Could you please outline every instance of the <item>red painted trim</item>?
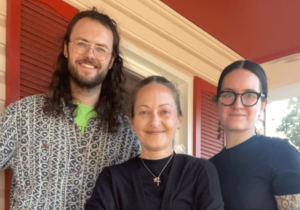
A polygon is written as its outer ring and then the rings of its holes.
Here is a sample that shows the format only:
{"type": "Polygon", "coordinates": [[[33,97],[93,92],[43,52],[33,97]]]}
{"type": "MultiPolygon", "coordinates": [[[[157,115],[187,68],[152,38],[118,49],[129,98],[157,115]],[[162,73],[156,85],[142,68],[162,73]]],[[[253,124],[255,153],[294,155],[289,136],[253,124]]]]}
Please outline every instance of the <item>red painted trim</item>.
{"type": "Polygon", "coordinates": [[[74,17],[75,14],[79,12],[80,11],[76,8],[61,0],[50,0],[52,1],[46,0],[28,0],[31,2],[36,3],[34,4],[39,3],[37,4],[47,10],[49,10],[50,7],[52,11],[53,10],[65,19],[70,20],[74,17]]]}
{"type": "Polygon", "coordinates": [[[20,99],[20,42],[21,20],[21,0],[7,0],[7,9],[6,32],[6,106],[20,99]]]}
{"type": "MultiPolygon", "coordinates": [[[[7,0],[7,4],[6,37],[6,80],[5,78],[6,84],[6,101],[5,105],[7,106],[12,103],[20,99],[20,42],[21,20],[21,0],[7,0]]],[[[10,200],[10,191],[12,180],[12,170],[9,169],[5,171],[5,210],[9,210],[10,200]]]]}
{"type": "Polygon", "coordinates": [[[6,171],[5,169],[5,210],[9,210],[10,208],[10,199],[9,201],[10,195],[10,189],[12,181],[12,179],[13,171],[11,169],[7,169],[6,171]]]}
{"type": "Polygon", "coordinates": [[[193,136],[194,139],[193,144],[193,155],[197,157],[201,157],[201,92],[210,92],[214,94],[216,94],[217,87],[200,78],[196,76],[194,78],[194,93],[193,122],[194,133],[193,136]]]}

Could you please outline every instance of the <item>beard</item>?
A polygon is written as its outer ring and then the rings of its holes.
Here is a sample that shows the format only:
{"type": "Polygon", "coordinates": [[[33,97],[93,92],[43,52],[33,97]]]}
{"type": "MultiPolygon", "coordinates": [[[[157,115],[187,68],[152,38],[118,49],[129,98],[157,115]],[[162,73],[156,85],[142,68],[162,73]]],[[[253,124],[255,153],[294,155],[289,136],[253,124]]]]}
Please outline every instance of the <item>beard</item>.
{"type": "MultiPolygon", "coordinates": [[[[76,85],[82,89],[84,89],[89,90],[94,88],[97,86],[101,85],[106,77],[108,71],[108,67],[105,68],[107,69],[102,69],[99,73],[92,78],[87,78],[83,76],[80,76],[78,70],[75,65],[73,65],[68,59],[68,70],[70,74],[70,78],[76,85]]],[[[90,64],[94,66],[98,69],[102,67],[100,66],[96,64],[95,60],[93,60],[85,58],[79,61],[76,62],[78,62],[90,64]]]]}

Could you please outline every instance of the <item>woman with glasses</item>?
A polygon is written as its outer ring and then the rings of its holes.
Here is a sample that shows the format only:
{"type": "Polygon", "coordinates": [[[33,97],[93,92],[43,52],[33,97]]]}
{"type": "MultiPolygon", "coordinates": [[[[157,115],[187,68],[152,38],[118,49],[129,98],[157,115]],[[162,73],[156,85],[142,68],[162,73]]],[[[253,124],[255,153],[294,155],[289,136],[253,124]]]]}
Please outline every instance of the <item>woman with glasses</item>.
{"type": "Polygon", "coordinates": [[[221,74],[218,84],[217,90],[217,94],[215,98],[218,108],[220,122],[224,129],[226,137],[226,146],[221,152],[209,160],[216,166],[219,175],[222,194],[225,205],[225,209],[232,210],[241,210],[254,209],[258,210],[291,209],[300,209],[300,158],[298,150],[294,147],[288,139],[271,138],[257,134],[255,130],[255,123],[262,114],[267,104],[268,89],[267,84],[267,79],[264,70],[257,63],[247,60],[241,60],[233,63],[226,67],[221,74]]]}

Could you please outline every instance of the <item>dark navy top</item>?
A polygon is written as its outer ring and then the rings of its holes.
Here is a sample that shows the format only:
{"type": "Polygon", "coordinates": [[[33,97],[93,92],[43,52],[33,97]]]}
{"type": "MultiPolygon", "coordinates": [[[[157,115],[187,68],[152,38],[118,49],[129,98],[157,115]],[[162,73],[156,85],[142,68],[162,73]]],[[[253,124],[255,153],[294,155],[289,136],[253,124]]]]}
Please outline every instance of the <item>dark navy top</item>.
{"type": "Polygon", "coordinates": [[[225,209],[236,210],[245,210],[249,209],[262,210],[272,210],[277,209],[277,204],[275,199],[275,195],[297,194],[300,193],[300,159],[299,152],[295,146],[286,139],[271,138],[263,136],[254,136],[249,139],[234,147],[228,149],[224,148],[221,152],[209,160],[215,165],[219,175],[222,194],[225,205],[225,209]]]}

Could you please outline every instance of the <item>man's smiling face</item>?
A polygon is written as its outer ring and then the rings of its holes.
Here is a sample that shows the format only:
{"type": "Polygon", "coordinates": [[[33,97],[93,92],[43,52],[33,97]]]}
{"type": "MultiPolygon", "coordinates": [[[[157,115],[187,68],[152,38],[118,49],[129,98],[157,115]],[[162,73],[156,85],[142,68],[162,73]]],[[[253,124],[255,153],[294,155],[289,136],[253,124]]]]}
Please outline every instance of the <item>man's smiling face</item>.
{"type": "Polygon", "coordinates": [[[93,49],[89,49],[86,53],[80,54],[74,51],[74,45],[72,42],[76,40],[81,40],[90,44],[97,45],[107,49],[111,53],[113,49],[113,35],[110,29],[107,28],[97,21],[89,18],[82,18],[75,24],[71,33],[70,38],[71,43],[66,43],[64,47],[64,54],[68,59],[68,68],[70,73],[71,81],[81,88],[90,89],[102,84],[102,83],[106,76],[108,71],[112,66],[114,59],[110,53],[105,60],[98,60],[94,54],[93,49]]]}

